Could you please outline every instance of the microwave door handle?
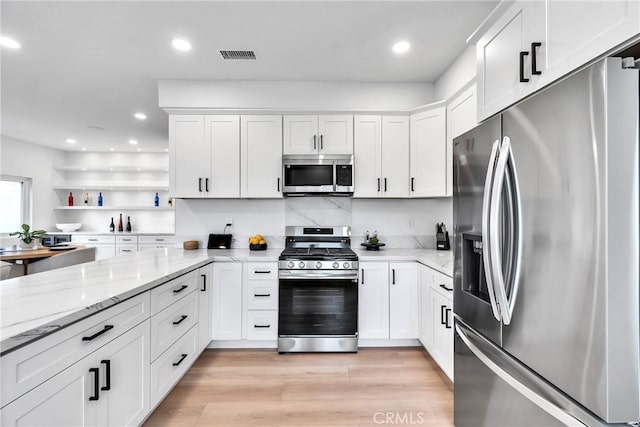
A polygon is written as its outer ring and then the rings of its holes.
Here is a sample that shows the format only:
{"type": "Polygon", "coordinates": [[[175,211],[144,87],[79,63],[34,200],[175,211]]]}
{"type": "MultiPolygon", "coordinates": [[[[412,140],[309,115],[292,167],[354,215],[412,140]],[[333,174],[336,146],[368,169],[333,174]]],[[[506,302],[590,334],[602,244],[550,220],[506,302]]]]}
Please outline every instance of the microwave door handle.
{"type": "Polygon", "coordinates": [[[495,165],[500,141],[498,138],[493,145],[488,164],[485,180],[482,210],[482,235],[483,247],[482,256],[486,282],[493,315],[496,320],[501,321],[500,311],[496,299],[494,285],[491,259],[490,236],[490,229],[491,225],[489,220],[491,200],[491,191],[494,178],[495,165]]]}

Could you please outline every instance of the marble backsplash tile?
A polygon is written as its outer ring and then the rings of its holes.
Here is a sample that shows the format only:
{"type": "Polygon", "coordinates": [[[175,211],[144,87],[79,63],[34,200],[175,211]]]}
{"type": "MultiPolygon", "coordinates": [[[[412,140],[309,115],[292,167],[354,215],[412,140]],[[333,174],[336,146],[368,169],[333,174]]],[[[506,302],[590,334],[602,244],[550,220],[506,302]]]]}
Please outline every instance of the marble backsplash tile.
{"type": "MultiPolygon", "coordinates": [[[[401,235],[391,235],[379,234],[378,236],[380,242],[385,244],[385,248],[401,248],[424,249],[435,249],[436,243],[435,235],[415,235],[411,236],[401,235]]],[[[365,240],[365,235],[352,235],[352,248],[359,248],[365,240]]]]}
{"type": "Polygon", "coordinates": [[[348,197],[289,197],[285,199],[285,225],[294,226],[351,226],[352,222],[352,199],[348,197]]]}

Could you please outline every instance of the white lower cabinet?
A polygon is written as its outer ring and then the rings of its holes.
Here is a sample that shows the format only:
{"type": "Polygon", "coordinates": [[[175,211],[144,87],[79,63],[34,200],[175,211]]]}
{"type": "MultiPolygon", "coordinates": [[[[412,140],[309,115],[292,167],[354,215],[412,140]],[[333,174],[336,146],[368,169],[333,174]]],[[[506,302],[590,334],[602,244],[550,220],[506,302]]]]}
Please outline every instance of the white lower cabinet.
{"type": "Polygon", "coordinates": [[[199,304],[198,310],[199,322],[199,349],[204,350],[210,343],[212,339],[212,324],[211,320],[212,308],[212,304],[213,268],[213,264],[209,264],[199,269],[200,285],[198,292],[199,296],[198,298],[199,304]]]}
{"type": "Polygon", "coordinates": [[[278,337],[278,314],[277,310],[267,310],[263,311],[251,310],[247,312],[247,327],[246,336],[247,340],[276,340],[278,337]]]}
{"type": "Polygon", "coordinates": [[[116,241],[115,236],[95,235],[72,235],[72,242],[75,243],[81,244],[87,247],[96,247],[96,260],[110,258],[116,256],[116,241]]]}
{"type": "Polygon", "coordinates": [[[242,337],[242,263],[238,262],[233,262],[229,263],[213,263],[212,298],[213,303],[212,308],[212,336],[214,340],[240,340],[242,337]]]}
{"type": "Polygon", "coordinates": [[[389,264],[389,281],[390,285],[389,290],[389,335],[391,339],[418,339],[418,305],[417,264],[414,262],[395,262],[389,264]]]}
{"type": "Polygon", "coordinates": [[[387,262],[360,262],[360,274],[358,299],[359,303],[358,323],[359,337],[363,339],[385,339],[389,338],[389,283],[388,278],[389,266],[387,262]]]}
{"type": "Polygon", "coordinates": [[[278,339],[278,262],[250,262],[245,264],[244,295],[244,307],[243,314],[245,327],[243,337],[249,340],[270,341],[278,339]]]}

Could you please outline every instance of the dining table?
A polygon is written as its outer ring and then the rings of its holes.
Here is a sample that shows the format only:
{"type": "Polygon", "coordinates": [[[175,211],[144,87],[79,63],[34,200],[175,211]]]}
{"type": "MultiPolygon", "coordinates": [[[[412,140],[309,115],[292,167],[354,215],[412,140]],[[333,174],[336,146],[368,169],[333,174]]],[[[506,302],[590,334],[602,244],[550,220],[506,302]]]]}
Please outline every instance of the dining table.
{"type": "Polygon", "coordinates": [[[62,246],[52,247],[45,247],[43,246],[31,248],[6,248],[0,249],[0,261],[10,262],[16,264],[22,264],[23,268],[23,274],[27,276],[29,264],[36,261],[58,255],[83,246],[79,245],[73,245],[75,246],[60,247],[62,246]]]}

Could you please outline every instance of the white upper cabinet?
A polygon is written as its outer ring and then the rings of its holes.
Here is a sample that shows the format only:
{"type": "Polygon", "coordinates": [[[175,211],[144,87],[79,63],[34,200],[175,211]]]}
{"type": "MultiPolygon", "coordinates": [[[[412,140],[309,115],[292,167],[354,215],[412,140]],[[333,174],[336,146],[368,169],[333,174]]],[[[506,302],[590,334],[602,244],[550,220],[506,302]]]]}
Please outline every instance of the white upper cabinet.
{"type": "Polygon", "coordinates": [[[640,32],[640,4],[637,0],[573,1],[558,1],[543,0],[534,2],[535,29],[533,42],[541,43],[535,55],[537,70],[541,72],[536,82],[536,88],[542,87],[622,43],[640,32]]]}
{"type": "Polygon", "coordinates": [[[355,116],[354,121],[355,122],[354,129],[355,138],[354,151],[354,197],[370,198],[373,197],[380,197],[381,193],[382,159],[382,116],[355,116]]]}
{"type": "Polygon", "coordinates": [[[353,154],[353,115],[323,115],[319,116],[297,115],[284,116],[283,154],[287,155],[298,154],[319,154],[338,155],[342,154],[349,155],[353,154]]]}
{"type": "Polygon", "coordinates": [[[451,197],[453,188],[453,155],[453,139],[470,130],[477,126],[478,121],[477,116],[477,99],[476,84],[466,89],[450,100],[447,106],[447,138],[446,175],[447,179],[446,186],[446,195],[451,197]]]}
{"type": "Polygon", "coordinates": [[[170,192],[174,197],[195,198],[203,197],[205,178],[209,176],[210,162],[210,147],[204,136],[204,115],[170,115],[169,120],[170,177],[170,192]]]}
{"type": "Polygon", "coordinates": [[[282,172],[282,115],[249,115],[241,117],[241,198],[282,198],[282,182],[281,178],[282,172]]]}
{"type": "Polygon", "coordinates": [[[478,119],[482,121],[526,96],[571,72],[640,33],[640,4],[637,0],[563,1],[546,0],[534,1],[516,1],[496,21],[477,43],[478,89],[478,119]]]}
{"type": "Polygon", "coordinates": [[[404,198],[409,197],[409,117],[405,116],[382,116],[382,173],[381,192],[384,197],[404,198]]]}
{"type": "Polygon", "coordinates": [[[210,172],[205,179],[205,197],[222,198],[238,198],[240,194],[240,120],[238,115],[210,115],[205,117],[205,139],[210,151],[210,172]]]}
{"type": "Polygon", "coordinates": [[[533,39],[533,1],[516,1],[509,8],[484,35],[478,42],[476,46],[477,57],[478,105],[478,112],[481,120],[487,118],[525,96],[533,90],[530,71],[530,55],[524,53],[528,52],[533,39]]]}
{"type": "Polygon", "coordinates": [[[410,197],[441,197],[446,195],[447,173],[446,110],[446,109],[444,105],[410,116],[410,197]]]}

